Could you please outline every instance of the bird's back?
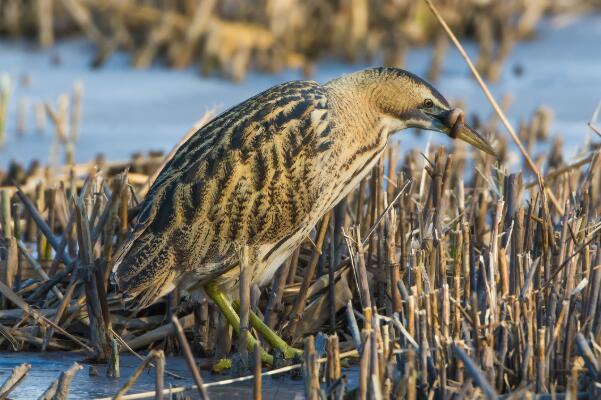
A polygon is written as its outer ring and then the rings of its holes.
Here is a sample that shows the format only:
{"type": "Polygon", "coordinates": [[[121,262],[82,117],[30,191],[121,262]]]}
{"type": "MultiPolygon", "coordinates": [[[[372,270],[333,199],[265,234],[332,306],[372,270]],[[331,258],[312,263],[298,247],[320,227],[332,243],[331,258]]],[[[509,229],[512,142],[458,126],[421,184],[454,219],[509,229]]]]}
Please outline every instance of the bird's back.
{"type": "Polygon", "coordinates": [[[320,166],[331,145],[327,92],[323,86],[311,81],[293,81],[274,87],[226,111],[197,132],[181,146],[157,177],[143,203],[135,226],[126,245],[121,249],[114,267],[116,281],[120,289],[135,306],[146,306],[171,288],[184,272],[191,272],[200,283],[216,279],[237,264],[235,245],[259,246],[278,242],[294,233],[299,226],[307,223],[313,213],[321,185],[320,166]]]}

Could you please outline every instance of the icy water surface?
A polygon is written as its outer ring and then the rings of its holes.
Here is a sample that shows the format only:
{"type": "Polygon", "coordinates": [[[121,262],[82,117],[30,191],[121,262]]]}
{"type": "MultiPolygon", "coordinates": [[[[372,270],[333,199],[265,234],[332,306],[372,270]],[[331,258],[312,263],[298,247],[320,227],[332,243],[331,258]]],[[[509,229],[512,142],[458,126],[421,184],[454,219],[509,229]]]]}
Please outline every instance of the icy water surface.
{"type": "MultiPolygon", "coordinates": [[[[45,100],[55,103],[57,95],[71,89],[75,79],[83,82],[85,88],[82,133],[76,147],[76,159],[80,162],[87,161],[102,151],[110,160],[127,159],[134,152],[155,149],[168,151],[206,110],[215,108],[220,111],[280,82],[303,78],[298,70],[291,70],[273,75],[258,73],[249,74],[245,82],[238,84],[216,78],[202,78],[195,68],[177,72],[158,65],[142,72],[129,68],[129,57],[120,53],[113,56],[105,67],[94,71],[88,67],[95,51],[84,41],[63,42],[51,50],[40,51],[33,45],[25,45],[21,42],[0,41],[0,72],[8,73],[15,83],[23,76],[31,76],[30,87],[16,86],[10,105],[12,118],[8,121],[8,140],[0,155],[0,167],[6,167],[10,159],[27,162],[34,158],[47,161],[53,134],[49,126],[43,136],[35,133],[33,112],[28,117],[28,131],[23,138],[15,134],[18,102],[26,96],[31,102],[45,100]]],[[[571,157],[591,135],[586,125],[601,97],[601,15],[593,15],[558,24],[548,20],[542,23],[534,40],[516,45],[505,65],[501,80],[491,88],[496,97],[511,93],[515,100],[508,114],[515,125],[521,119],[529,117],[537,106],[545,104],[554,109],[555,117],[552,132],[563,138],[566,156],[571,157]],[[519,77],[512,72],[517,66],[524,72],[519,77]]],[[[490,112],[490,107],[481,91],[469,74],[467,67],[454,48],[450,48],[440,81],[436,85],[448,99],[463,99],[468,111],[476,111],[486,117],[490,112]]],[[[315,80],[325,82],[342,74],[358,70],[368,65],[348,65],[336,62],[323,62],[318,65],[315,80]]],[[[409,51],[406,69],[423,76],[427,73],[432,51],[426,48],[409,51]]],[[[406,133],[397,135],[406,148],[425,145],[426,139],[406,133]]],[[[474,56],[478,55],[475,46],[468,44],[467,49],[474,56]]],[[[435,140],[442,142],[447,140],[434,133],[435,140]]]]}
{"type": "MultiPolygon", "coordinates": [[[[84,355],[62,352],[52,352],[48,353],[0,353],[0,384],[8,377],[13,367],[25,362],[31,364],[32,368],[26,378],[10,396],[11,399],[19,399],[28,400],[38,398],[50,384],[54,380],[74,362],[82,362],[84,355]]],[[[106,378],[106,365],[97,365],[98,375],[90,377],[88,364],[81,364],[85,367],[77,373],[71,385],[69,395],[69,399],[90,399],[113,396],[133,373],[140,363],[138,359],[130,355],[122,354],[120,359],[121,367],[121,379],[106,378]]],[[[263,398],[267,400],[303,398],[303,383],[285,375],[277,378],[263,377],[263,398]]],[[[211,399],[223,399],[232,400],[252,398],[252,380],[224,386],[215,386],[208,389],[211,399]]],[[[180,357],[166,357],[166,369],[185,378],[177,379],[165,375],[165,388],[180,386],[188,386],[194,384],[191,378],[184,360],[180,357]]],[[[154,390],[154,369],[148,369],[140,377],[136,384],[127,394],[154,390]]],[[[213,376],[208,372],[202,371],[204,383],[231,378],[227,375],[213,376]]],[[[195,398],[196,392],[185,392],[195,398]]]]}

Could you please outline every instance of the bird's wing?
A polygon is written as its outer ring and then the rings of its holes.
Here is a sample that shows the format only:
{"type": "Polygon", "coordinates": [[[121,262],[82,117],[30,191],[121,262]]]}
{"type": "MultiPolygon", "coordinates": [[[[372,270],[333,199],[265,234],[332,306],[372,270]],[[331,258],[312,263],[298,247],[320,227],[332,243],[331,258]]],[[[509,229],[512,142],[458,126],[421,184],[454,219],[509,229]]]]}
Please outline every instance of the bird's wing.
{"type": "Polygon", "coordinates": [[[318,196],[320,170],[318,160],[327,156],[331,138],[326,89],[313,81],[295,81],[276,86],[230,109],[202,128],[181,146],[154,182],[143,204],[135,227],[128,242],[120,252],[114,269],[119,287],[143,303],[151,302],[182,272],[196,270],[200,278],[210,280],[237,264],[234,244],[255,245],[274,243],[291,234],[304,222],[318,196]]]}

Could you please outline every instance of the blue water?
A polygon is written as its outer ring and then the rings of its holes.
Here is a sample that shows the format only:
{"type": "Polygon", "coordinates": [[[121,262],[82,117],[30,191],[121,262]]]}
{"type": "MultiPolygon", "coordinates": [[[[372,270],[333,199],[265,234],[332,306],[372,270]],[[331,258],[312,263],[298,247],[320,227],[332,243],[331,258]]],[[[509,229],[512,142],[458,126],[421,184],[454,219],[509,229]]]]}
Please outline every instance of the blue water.
{"type": "MultiPolygon", "coordinates": [[[[120,53],[113,56],[105,67],[94,71],[88,67],[95,51],[86,41],[76,40],[61,43],[51,50],[37,50],[36,46],[16,42],[0,41],[0,73],[9,74],[15,87],[9,105],[8,137],[4,149],[0,150],[0,167],[5,167],[11,159],[27,162],[35,158],[47,162],[54,134],[49,123],[43,135],[35,132],[33,110],[27,117],[26,134],[21,137],[16,134],[16,110],[21,100],[28,97],[30,104],[46,100],[55,106],[57,96],[71,90],[75,81],[82,81],[84,88],[82,134],[76,146],[76,161],[88,161],[99,153],[105,153],[110,160],[128,159],[133,152],[152,150],[168,151],[208,109],[223,110],[275,84],[292,79],[303,79],[299,70],[290,70],[276,74],[250,73],[244,82],[239,84],[219,79],[201,77],[195,67],[180,71],[170,70],[158,65],[142,71],[130,69],[128,55],[120,53]],[[24,76],[30,77],[32,83],[26,88],[17,82],[24,76]],[[60,58],[60,65],[53,63],[60,58]]],[[[536,107],[545,104],[555,112],[551,133],[563,138],[565,156],[573,158],[586,141],[599,139],[586,126],[601,97],[601,14],[573,19],[561,24],[549,19],[540,24],[536,38],[515,47],[504,67],[501,79],[491,87],[496,98],[510,93],[515,100],[508,113],[514,125],[530,116],[536,107]],[[512,71],[518,65],[524,73],[517,77],[512,71]]],[[[449,99],[462,99],[468,110],[476,112],[485,118],[492,112],[490,106],[471,76],[464,62],[454,48],[450,48],[437,88],[449,99]]],[[[363,68],[369,65],[349,65],[334,61],[318,63],[314,79],[320,82],[363,68]]],[[[425,76],[431,57],[431,49],[413,49],[408,53],[406,68],[419,75],[425,76]]],[[[426,138],[400,132],[398,137],[406,147],[425,147],[426,138]]],[[[477,56],[477,47],[467,42],[467,50],[472,56],[477,56]]],[[[434,134],[435,142],[446,143],[446,139],[434,134]]],[[[520,168],[516,162],[510,169],[520,168]]]]}
{"type": "MultiPolygon", "coordinates": [[[[15,391],[10,394],[11,399],[31,400],[39,397],[54,380],[59,377],[60,373],[66,370],[75,362],[81,362],[84,368],[76,374],[70,387],[69,399],[90,399],[114,396],[117,392],[128,380],[140,363],[139,359],[127,354],[122,354],[120,358],[121,377],[117,379],[106,377],[106,365],[96,365],[98,375],[90,376],[90,365],[82,362],[84,355],[80,353],[52,352],[40,353],[22,353],[0,353],[0,384],[9,376],[12,368],[23,363],[28,363],[32,366],[25,380],[21,382],[15,391]]],[[[291,378],[289,374],[278,377],[263,377],[263,398],[268,400],[285,399],[293,399],[300,396],[305,391],[302,381],[291,378]]],[[[243,400],[252,397],[253,380],[222,386],[215,386],[208,388],[209,396],[213,399],[243,400]]],[[[176,379],[165,375],[165,388],[194,385],[194,383],[184,361],[181,357],[166,357],[166,369],[185,379],[176,379]]],[[[154,369],[147,369],[142,374],[133,388],[129,390],[127,394],[149,391],[153,391],[155,387],[155,378],[154,369]]],[[[228,375],[214,375],[206,371],[201,371],[204,382],[207,383],[232,378],[228,375]]],[[[196,392],[185,392],[194,396],[196,392]]]]}

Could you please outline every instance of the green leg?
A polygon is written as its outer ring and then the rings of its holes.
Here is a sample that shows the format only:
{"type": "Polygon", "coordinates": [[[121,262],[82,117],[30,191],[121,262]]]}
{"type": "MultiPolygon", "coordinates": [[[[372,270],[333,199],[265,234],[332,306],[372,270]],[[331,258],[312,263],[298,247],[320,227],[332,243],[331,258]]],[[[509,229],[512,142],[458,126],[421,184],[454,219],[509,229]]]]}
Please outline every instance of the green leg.
{"type": "MultiPolygon", "coordinates": [[[[236,333],[240,334],[240,320],[238,315],[223,292],[214,284],[207,284],[205,287],[205,291],[217,306],[223,314],[236,333]]],[[[247,347],[250,352],[254,351],[255,346],[257,342],[255,338],[249,333],[247,336],[247,347]]],[[[263,351],[262,352],[261,357],[262,361],[270,365],[273,365],[273,356],[263,351]]]]}
{"type": "MultiPolygon", "coordinates": [[[[285,359],[291,359],[302,356],[303,351],[290,346],[275,332],[260,319],[255,313],[251,311],[249,320],[250,324],[272,347],[280,350],[283,354],[285,359]]],[[[239,310],[239,303],[235,300],[233,303],[233,309],[237,311],[239,310]]]]}

